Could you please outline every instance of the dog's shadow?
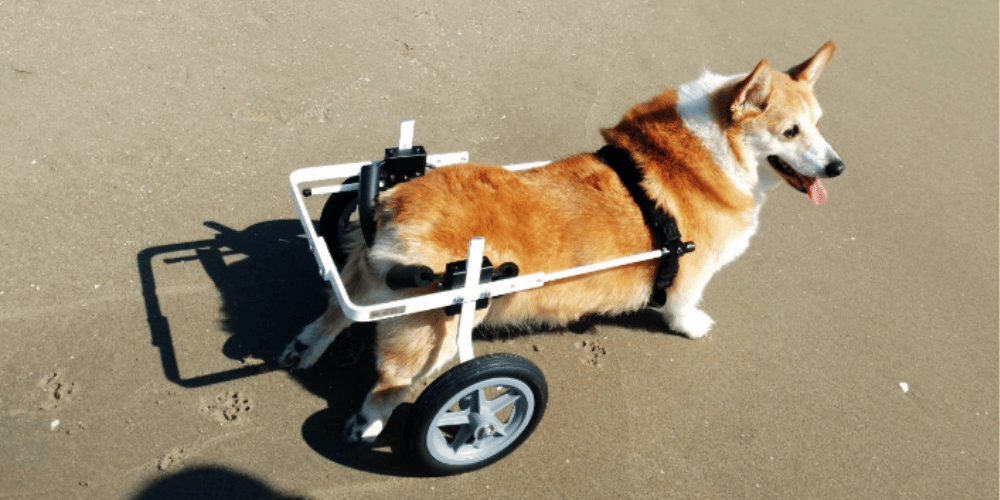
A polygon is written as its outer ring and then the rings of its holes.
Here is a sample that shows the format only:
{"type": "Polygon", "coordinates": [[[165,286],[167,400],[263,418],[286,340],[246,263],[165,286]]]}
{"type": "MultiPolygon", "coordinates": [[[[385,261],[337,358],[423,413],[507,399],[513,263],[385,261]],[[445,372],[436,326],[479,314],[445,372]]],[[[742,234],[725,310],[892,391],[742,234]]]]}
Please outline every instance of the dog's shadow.
{"type": "MultiPolygon", "coordinates": [[[[147,248],[138,254],[137,262],[153,344],[158,347],[166,379],[183,387],[197,388],[257,375],[277,369],[275,359],[304,326],[322,314],[328,303],[327,285],[320,276],[299,220],[277,220],[257,223],[243,230],[235,230],[216,222],[206,222],[205,226],[215,231],[214,238],[147,248]],[[161,270],[174,265],[200,265],[219,291],[221,299],[220,325],[229,336],[221,349],[227,358],[246,362],[242,367],[189,377],[182,376],[175,346],[175,336],[185,336],[191,333],[173,331],[161,306],[154,269],[161,270]]],[[[344,445],[340,438],[343,423],[360,407],[367,392],[376,380],[373,340],[374,323],[357,323],[342,333],[310,370],[292,372],[292,376],[308,390],[328,401],[328,408],[308,417],[302,428],[303,439],[319,454],[342,465],[371,472],[401,476],[413,475],[414,471],[408,464],[403,428],[410,405],[404,404],[397,408],[374,447],[344,445]]],[[[561,333],[590,333],[604,325],[663,332],[668,330],[660,315],[652,311],[641,311],[618,317],[587,317],[566,327],[518,329],[476,329],[473,338],[489,340],[529,335],[561,333]]]]}

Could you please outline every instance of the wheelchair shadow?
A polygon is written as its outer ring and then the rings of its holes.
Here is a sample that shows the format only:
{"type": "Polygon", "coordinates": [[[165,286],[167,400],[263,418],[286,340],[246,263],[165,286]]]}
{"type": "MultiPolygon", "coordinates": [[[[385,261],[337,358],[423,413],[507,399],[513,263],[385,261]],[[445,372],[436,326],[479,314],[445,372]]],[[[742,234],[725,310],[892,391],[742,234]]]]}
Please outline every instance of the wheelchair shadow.
{"type": "MultiPolygon", "coordinates": [[[[317,271],[316,264],[299,220],[263,221],[240,231],[209,220],[203,224],[216,232],[213,238],[151,247],[137,254],[137,265],[152,343],[158,350],[166,379],[184,388],[198,388],[255,376],[278,369],[275,361],[289,341],[327,308],[327,286],[317,271]],[[228,359],[244,361],[246,366],[193,376],[182,376],[183,359],[178,359],[176,344],[186,336],[200,333],[174,331],[164,311],[156,273],[166,275],[171,266],[198,265],[213,282],[221,297],[220,325],[229,336],[221,350],[228,359]]],[[[402,427],[398,422],[405,421],[405,408],[399,408],[387,424],[383,439],[373,448],[340,444],[340,431],[347,418],[360,407],[368,390],[377,381],[372,344],[374,323],[357,323],[342,332],[313,368],[291,374],[303,387],[328,402],[328,408],[307,419],[302,430],[303,439],[319,454],[342,465],[374,473],[407,476],[413,475],[399,454],[381,450],[387,439],[395,450],[401,441],[402,427]]]]}
{"type": "Polygon", "coordinates": [[[247,377],[273,370],[276,353],[306,324],[323,312],[326,301],[322,280],[318,274],[301,226],[297,220],[279,220],[259,223],[239,232],[216,222],[206,222],[205,226],[217,231],[215,238],[153,247],[142,250],[137,256],[137,264],[152,342],[159,350],[166,379],[186,388],[202,387],[247,377]],[[261,360],[265,363],[250,363],[244,367],[190,377],[182,377],[175,347],[175,332],[171,329],[169,320],[163,313],[154,270],[198,263],[217,288],[221,297],[221,327],[230,335],[223,347],[223,354],[231,359],[247,362],[261,360]]]}

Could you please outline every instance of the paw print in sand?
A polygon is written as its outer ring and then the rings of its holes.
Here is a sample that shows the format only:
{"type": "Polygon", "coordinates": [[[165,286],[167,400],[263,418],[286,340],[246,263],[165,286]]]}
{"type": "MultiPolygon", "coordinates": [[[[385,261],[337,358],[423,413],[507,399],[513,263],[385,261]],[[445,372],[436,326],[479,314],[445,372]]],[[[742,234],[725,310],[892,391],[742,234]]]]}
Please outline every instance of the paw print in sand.
{"type": "Polygon", "coordinates": [[[66,381],[61,371],[57,371],[49,374],[42,378],[37,386],[46,392],[46,400],[39,405],[39,409],[47,411],[56,409],[72,400],[77,387],[77,383],[66,381]]]}
{"type": "Polygon", "coordinates": [[[254,404],[252,398],[237,391],[224,391],[207,403],[203,401],[200,412],[214,419],[223,425],[233,423],[241,423],[246,422],[249,418],[248,414],[253,408],[254,404]]]}
{"type": "Polygon", "coordinates": [[[157,466],[161,471],[166,471],[180,462],[184,457],[186,450],[182,447],[178,447],[173,449],[158,461],[157,466]]]}
{"type": "Polygon", "coordinates": [[[595,341],[591,340],[582,340],[584,341],[579,341],[574,344],[577,348],[583,351],[584,355],[581,361],[586,364],[600,368],[602,367],[601,358],[607,354],[607,350],[595,341]]]}

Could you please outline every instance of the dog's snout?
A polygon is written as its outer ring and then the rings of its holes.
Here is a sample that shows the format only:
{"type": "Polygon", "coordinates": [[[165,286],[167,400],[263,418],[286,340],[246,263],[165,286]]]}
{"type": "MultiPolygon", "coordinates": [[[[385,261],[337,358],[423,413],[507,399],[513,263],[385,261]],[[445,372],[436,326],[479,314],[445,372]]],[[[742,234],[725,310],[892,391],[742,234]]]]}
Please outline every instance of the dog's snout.
{"type": "Polygon", "coordinates": [[[825,168],[825,172],[828,177],[836,177],[842,174],[845,168],[844,163],[839,159],[835,159],[828,164],[825,168]]]}

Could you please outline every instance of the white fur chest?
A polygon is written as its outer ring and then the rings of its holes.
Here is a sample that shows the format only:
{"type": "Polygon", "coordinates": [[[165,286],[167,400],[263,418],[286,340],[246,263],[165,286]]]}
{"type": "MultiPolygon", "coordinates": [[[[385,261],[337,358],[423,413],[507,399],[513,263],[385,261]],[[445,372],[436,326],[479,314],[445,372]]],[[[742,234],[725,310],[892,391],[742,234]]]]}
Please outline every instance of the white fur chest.
{"type": "Polygon", "coordinates": [[[721,267],[731,262],[744,253],[749,246],[750,240],[757,230],[758,224],[758,216],[760,205],[756,205],[748,225],[744,230],[735,233],[724,241],[720,248],[717,263],[717,267],[721,267]]]}

